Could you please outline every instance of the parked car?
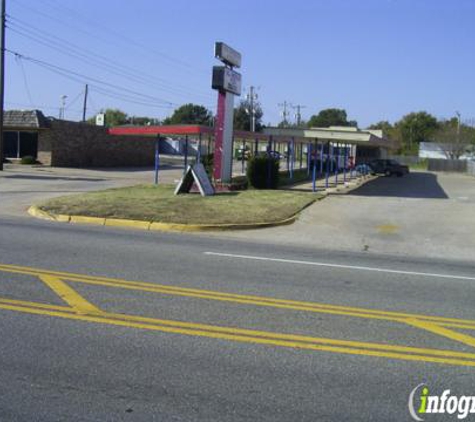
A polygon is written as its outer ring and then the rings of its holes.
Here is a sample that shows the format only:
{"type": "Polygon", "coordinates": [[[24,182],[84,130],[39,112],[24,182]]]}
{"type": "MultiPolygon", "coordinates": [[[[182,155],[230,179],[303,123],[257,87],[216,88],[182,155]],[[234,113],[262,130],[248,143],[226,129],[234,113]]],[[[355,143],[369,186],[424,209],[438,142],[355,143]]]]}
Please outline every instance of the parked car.
{"type": "Polygon", "coordinates": [[[267,151],[262,151],[257,154],[260,156],[270,156],[270,157],[278,160],[285,159],[286,157],[286,155],[281,153],[277,151],[273,151],[265,152],[267,151]]]}
{"type": "Polygon", "coordinates": [[[369,165],[365,164],[359,164],[355,166],[355,171],[361,174],[366,175],[371,173],[372,172],[372,168],[369,165]]]}
{"type": "Polygon", "coordinates": [[[369,165],[371,168],[373,174],[383,174],[387,176],[395,175],[401,177],[409,173],[409,167],[401,164],[395,160],[389,159],[377,159],[370,162],[369,165]]]}

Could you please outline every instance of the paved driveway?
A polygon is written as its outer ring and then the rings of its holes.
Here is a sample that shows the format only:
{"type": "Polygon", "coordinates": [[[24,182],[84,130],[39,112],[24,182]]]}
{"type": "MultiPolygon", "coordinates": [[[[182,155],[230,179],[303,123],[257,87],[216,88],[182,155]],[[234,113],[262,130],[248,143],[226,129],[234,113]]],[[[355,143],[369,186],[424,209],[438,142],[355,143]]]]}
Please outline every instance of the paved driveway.
{"type": "MultiPolygon", "coordinates": [[[[146,183],[154,183],[154,171],[150,168],[102,168],[90,169],[68,168],[33,167],[7,164],[0,174],[0,215],[9,216],[24,217],[29,206],[50,198],[83,192],[146,183]]],[[[167,164],[162,166],[163,170],[160,174],[160,181],[166,183],[172,183],[182,176],[182,168],[180,164],[167,164]]]]}
{"type": "Polygon", "coordinates": [[[308,208],[296,223],[290,226],[269,229],[264,232],[254,231],[226,234],[231,237],[261,240],[265,237],[265,242],[301,245],[329,249],[372,252],[390,254],[457,259],[475,261],[475,178],[459,174],[439,174],[424,172],[415,172],[403,178],[383,177],[369,183],[347,195],[332,196],[308,208]]]}

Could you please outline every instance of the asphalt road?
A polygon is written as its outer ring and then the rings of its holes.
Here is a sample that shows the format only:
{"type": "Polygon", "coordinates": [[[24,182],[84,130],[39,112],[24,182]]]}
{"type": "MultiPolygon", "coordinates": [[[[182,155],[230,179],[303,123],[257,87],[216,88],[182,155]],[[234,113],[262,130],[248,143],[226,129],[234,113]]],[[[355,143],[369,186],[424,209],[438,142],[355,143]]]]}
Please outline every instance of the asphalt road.
{"type": "MultiPolygon", "coordinates": [[[[474,262],[333,251],[304,246],[262,243],[246,240],[68,225],[2,215],[0,221],[0,421],[398,421],[411,420],[408,409],[409,393],[422,382],[436,395],[449,388],[454,395],[474,395],[475,269],[474,262]]],[[[456,415],[427,415],[426,420],[456,420],[456,415]]]]}

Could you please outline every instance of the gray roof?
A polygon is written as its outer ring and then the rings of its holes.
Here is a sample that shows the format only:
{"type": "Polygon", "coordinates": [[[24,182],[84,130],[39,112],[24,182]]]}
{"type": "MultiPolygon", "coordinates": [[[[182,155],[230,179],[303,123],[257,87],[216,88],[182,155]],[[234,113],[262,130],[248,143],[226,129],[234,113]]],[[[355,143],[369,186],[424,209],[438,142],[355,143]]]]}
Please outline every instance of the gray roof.
{"type": "Polygon", "coordinates": [[[49,126],[48,121],[41,111],[37,110],[8,110],[4,112],[4,127],[19,128],[45,128],[49,126]]]}

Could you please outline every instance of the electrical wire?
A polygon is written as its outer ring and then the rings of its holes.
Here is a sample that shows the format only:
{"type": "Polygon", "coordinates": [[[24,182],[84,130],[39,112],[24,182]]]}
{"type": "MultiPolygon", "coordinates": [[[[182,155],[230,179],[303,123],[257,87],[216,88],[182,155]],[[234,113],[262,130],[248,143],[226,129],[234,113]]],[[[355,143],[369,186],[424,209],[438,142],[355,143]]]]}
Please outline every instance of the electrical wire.
{"type": "MultiPolygon", "coordinates": [[[[23,59],[42,67],[63,75],[68,75],[75,80],[84,83],[87,81],[100,84],[102,86],[111,87],[107,90],[111,88],[120,92],[124,90],[126,96],[133,96],[140,99],[145,102],[162,104],[160,105],[164,106],[168,104],[178,105],[161,98],[155,97],[122,87],[82,74],[81,73],[66,69],[48,62],[30,57],[9,49],[5,49],[5,51],[15,56],[19,56],[23,59]]],[[[105,90],[107,88],[101,88],[105,90]]]]}
{"type": "Polygon", "coordinates": [[[30,89],[28,83],[26,74],[21,57],[15,57],[15,59],[20,68],[22,75],[26,92],[29,100],[30,104],[33,104],[33,102],[30,89]]]}
{"type": "Polygon", "coordinates": [[[69,104],[63,109],[67,110],[81,97],[84,95],[84,92],[81,92],[75,97],[74,98],[70,103],[69,101],[69,104]]]}
{"type": "MultiPolygon", "coordinates": [[[[190,72],[196,73],[196,66],[193,66],[181,60],[160,52],[149,45],[142,44],[126,36],[122,33],[113,30],[104,26],[103,22],[96,21],[96,23],[92,22],[91,19],[68,7],[63,5],[49,3],[52,8],[63,14],[63,19],[60,19],[47,13],[43,10],[39,10],[20,0],[15,0],[15,4],[21,7],[62,25],[67,27],[69,30],[73,29],[86,35],[91,37],[91,33],[82,27],[75,24],[76,20],[81,20],[89,25],[98,29],[103,32],[106,32],[114,35],[114,39],[104,39],[104,37],[94,36],[95,41],[101,41],[109,46],[116,45],[123,49],[123,43],[116,42],[117,37],[121,39],[134,47],[138,47],[147,58],[152,54],[166,60],[171,64],[182,70],[190,72]],[[78,19],[71,20],[68,24],[64,21],[64,17],[68,18],[74,14],[78,19]]],[[[209,75],[209,72],[203,69],[198,72],[209,75]]]]}
{"type": "Polygon", "coordinates": [[[47,32],[26,23],[22,20],[9,15],[8,20],[8,26],[9,30],[37,43],[44,45],[54,50],[66,55],[106,70],[116,75],[126,78],[128,81],[133,80],[150,88],[152,82],[161,86],[153,85],[156,89],[166,91],[176,95],[189,97],[191,92],[194,96],[205,97],[208,101],[212,96],[174,84],[172,85],[162,78],[154,77],[95,53],[89,51],[47,32]]]}
{"type": "MultiPolygon", "coordinates": [[[[123,32],[119,32],[104,25],[104,22],[100,22],[73,9],[55,0],[42,0],[58,11],[64,10],[69,15],[73,15],[89,25],[100,29],[101,31],[110,33],[116,38],[120,38],[124,41],[136,47],[143,49],[148,55],[151,51],[156,55],[172,63],[185,68],[185,69],[195,71],[196,67],[185,61],[159,51],[149,46],[151,45],[145,45],[132,38],[126,36],[123,32]]],[[[208,71],[203,70],[208,74],[208,71]]]]}

